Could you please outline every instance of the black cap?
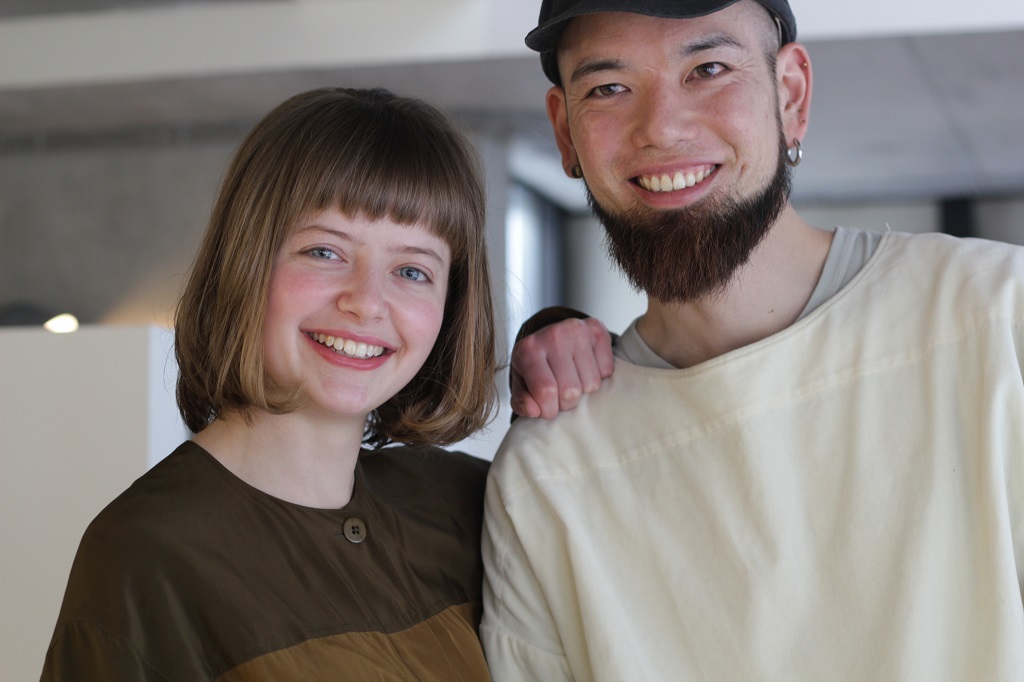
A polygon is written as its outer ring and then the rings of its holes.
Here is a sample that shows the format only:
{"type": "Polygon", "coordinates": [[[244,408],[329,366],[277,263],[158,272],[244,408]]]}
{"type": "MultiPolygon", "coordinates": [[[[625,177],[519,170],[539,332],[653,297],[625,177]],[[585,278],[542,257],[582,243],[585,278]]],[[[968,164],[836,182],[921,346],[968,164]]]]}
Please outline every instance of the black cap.
{"type": "MultiPolygon", "coordinates": [[[[739,0],[543,0],[537,27],[528,33],[525,40],[528,47],[541,53],[543,71],[554,84],[561,84],[554,54],[568,21],[574,17],[601,12],[625,12],[665,18],[691,18],[709,15],[735,3],[739,0]]],[[[777,20],[781,33],[782,45],[796,40],[796,22],[787,0],[757,0],[777,20]]]]}

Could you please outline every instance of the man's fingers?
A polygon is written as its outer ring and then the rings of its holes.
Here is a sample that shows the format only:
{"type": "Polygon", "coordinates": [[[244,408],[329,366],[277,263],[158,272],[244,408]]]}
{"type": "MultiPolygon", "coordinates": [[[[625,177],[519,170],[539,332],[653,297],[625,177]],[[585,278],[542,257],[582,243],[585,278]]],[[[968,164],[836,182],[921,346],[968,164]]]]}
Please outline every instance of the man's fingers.
{"type": "Polygon", "coordinates": [[[614,364],[609,333],[601,322],[592,318],[582,319],[568,319],[548,326],[522,339],[514,345],[510,366],[513,410],[519,415],[552,418],[562,411],[575,408],[583,394],[598,390],[602,379],[612,374],[614,364]]]}
{"type": "Polygon", "coordinates": [[[541,411],[539,406],[529,393],[524,389],[517,392],[513,387],[511,402],[511,408],[514,413],[520,416],[527,417],[537,417],[541,416],[541,411]]]}
{"type": "Polygon", "coordinates": [[[510,375],[511,403],[513,411],[520,415],[534,417],[543,416],[549,418],[558,412],[558,390],[557,381],[548,363],[548,353],[552,346],[550,340],[539,339],[536,333],[519,341],[514,345],[510,366],[510,375]]]}
{"type": "Polygon", "coordinates": [[[611,341],[611,336],[604,324],[595,318],[587,318],[586,321],[591,341],[591,346],[599,374],[602,379],[610,377],[614,370],[614,358],[611,341]]]}

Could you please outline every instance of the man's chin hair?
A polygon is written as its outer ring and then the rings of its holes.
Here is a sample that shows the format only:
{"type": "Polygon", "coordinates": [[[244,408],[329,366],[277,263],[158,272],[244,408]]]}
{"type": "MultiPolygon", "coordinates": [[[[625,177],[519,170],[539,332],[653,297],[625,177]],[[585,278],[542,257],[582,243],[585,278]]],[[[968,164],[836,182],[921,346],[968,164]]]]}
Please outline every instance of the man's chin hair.
{"type": "Polygon", "coordinates": [[[614,214],[601,207],[587,186],[587,199],[595,215],[605,228],[605,245],[609,254],[623,272],[633,288],[657,300],[668,303],[685,303],[710,298],[722,292],[768,234],[787,203],[791,186],[791,172],[781,156],[773,179],[755,195],[737,200],[708,198],[682,209],[657,210],[639,206],[624,214],[614,214]]]}

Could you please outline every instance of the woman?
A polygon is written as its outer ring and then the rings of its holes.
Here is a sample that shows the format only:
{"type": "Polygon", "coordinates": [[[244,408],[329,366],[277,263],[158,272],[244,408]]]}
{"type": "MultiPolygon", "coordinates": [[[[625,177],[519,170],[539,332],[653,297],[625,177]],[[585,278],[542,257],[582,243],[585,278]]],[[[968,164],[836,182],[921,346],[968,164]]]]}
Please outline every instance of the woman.
{"type": "Polygon", "coordinates": [[[235,153],[175,316],[179,408],[186,424],[196,435],[133,484],[92,522],[81,542],[43,672],[43,680],[483,680],[488,676],[477,638],[482,574],[478,546],[486,462],[432,447],[461,440],[484,424],[492,410],[495,356],[484,230],[482,175],[470,146],[442,114],[422,103],[378,91],[323,89],[292,97],[263,118],[235,153]],[[393,442],[418,446],[363,450],[393,442]]]}

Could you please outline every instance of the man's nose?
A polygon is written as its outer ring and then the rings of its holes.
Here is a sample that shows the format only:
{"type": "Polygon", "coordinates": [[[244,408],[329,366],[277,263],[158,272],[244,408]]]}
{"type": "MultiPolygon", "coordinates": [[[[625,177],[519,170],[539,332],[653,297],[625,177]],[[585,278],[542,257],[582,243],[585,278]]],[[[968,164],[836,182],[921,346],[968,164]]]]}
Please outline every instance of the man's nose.
{"type": "Polygon", "coordinates": [[[636,111],[636,119],[634,123],[634,143],[639,147],[654,147],[660,149],[670,149],[679,142],[694,138],[696,118],[687,99],[678,86],[660,86],[644,95],[636,111]]]}

